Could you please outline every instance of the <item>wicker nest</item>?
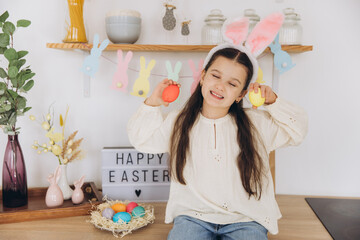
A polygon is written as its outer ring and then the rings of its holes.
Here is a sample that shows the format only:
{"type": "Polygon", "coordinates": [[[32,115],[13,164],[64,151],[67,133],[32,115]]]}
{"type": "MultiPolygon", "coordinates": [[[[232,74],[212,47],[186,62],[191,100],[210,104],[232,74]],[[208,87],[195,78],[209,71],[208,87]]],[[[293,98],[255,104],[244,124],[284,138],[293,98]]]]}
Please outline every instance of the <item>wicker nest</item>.
{"type": "Polygon", "coordinates": [[[135,230],[144,227],[149,224],[154,222],[155,218],[154,211],[154,207],[150,205],[144,204],[139,203],[138,205],[144,207],[145,211],[144,217],[136,218],[132,218],[130,222],[126,224],[127,223],[116,223],[102,216],[102,211],[106,208],[111,208],[112,204],[121,203],[127,205],[130,201],[122,201],[116,200],[114,201],[105,199],[104,200],[105,202],[93,207],[94,209],[90,212],[91,218],[89,222],[99,229],[104,230],[111,231],[116,238],[121,237],[121,238],[135,230]]]}

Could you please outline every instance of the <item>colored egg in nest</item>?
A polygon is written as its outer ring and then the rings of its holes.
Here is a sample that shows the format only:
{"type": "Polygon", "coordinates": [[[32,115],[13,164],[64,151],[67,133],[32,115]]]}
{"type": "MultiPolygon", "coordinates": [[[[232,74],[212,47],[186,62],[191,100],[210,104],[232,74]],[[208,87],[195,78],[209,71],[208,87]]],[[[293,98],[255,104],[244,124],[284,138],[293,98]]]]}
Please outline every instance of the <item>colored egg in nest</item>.
{"type": "Polygon", "coordinates": [[[116,223],[126,223],[130,222],[132,217],[131,216],[128,212],[120,212],[116,213],[113,217],[113,221],[116,223]]]}
{"type": "Polygon", "coordinates": [[[132,213],[133,209],[139,205],[135,202],[131,202],[127,204],[126,208],[126,212],[131,213],[132,213]]]}
{"type": "Polygon", "coordinates": [[[135,218],[143,217],[145,214],[145,210],[142,206],[138,206],[134,208],[132,212],[132,216],[135,218]]]}
{"type": "Polygon", "coordinates": [[[115,211],[115,213],[121,212],[125,212],[126,210],[126,205],[121,203],[115,203],[117,204],[113,204],[111,208],[115,211]]]}
{"type": "Polygon", "coordinates": [[[111,208],[105,208],[102,212],[102,216],[106,218],[111,220],[113,217],[115,213],[113,209],[111,208]]]}

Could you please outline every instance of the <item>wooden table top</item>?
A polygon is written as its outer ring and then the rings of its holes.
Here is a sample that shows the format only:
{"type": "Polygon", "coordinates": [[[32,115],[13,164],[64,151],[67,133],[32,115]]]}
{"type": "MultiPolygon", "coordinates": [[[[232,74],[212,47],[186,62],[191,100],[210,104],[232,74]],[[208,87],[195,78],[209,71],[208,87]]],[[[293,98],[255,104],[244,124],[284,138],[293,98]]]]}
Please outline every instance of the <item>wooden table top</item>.
{"type": "MultiPolygon", "coordinates": [[[[5,224],[0,224],[0,239],[22,240],[33,239],[39,240],[68,239],[84,239],[89,240],[96,239],[100,239],[104,240],[109,239],[116,239],[111,232],[96,229],[91,223],[85,222],[91,218],[88,216],[78,216],[73,217],[33,221],[5,224]]],[[[309,206],[305,201],[305,197],[311,197],[311,196],[277,195],[276,198],[283,216],[279,221],[279,234],[275,235],[269,234],[269,240],[331,240],[332,238],[323,226],[309,206]]],[[[142,240],[146,239],[153,240],[159,240],[166,239],[168,232],[172,229],[172,224],[165,224],[164,219],[166,203],[152,203],[155,209],[155,213],[156,219],[154,224],[151,224],[128,235],[123,238],[129,240],[142,240]]]]}

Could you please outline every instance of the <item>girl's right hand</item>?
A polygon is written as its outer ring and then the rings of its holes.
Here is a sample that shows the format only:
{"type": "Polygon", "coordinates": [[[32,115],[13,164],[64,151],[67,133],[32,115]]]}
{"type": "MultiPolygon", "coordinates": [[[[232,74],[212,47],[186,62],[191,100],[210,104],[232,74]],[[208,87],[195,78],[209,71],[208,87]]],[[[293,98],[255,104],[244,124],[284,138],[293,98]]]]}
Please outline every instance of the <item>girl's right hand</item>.
{"type": "Polygon", "coordinates": [[[159,83],[154,90],[152,94],[149,98],[146,99],[144,103],[147,105],[155,107],[161,105],[168,106],[169,104],[168,102],[164,102],[162,98],[162,94],[165,88],[169,86],[170,85],[178,85],[180,89],[181,85],[179,84],[175,81],[167,79],[165,79],[159,83]]]}

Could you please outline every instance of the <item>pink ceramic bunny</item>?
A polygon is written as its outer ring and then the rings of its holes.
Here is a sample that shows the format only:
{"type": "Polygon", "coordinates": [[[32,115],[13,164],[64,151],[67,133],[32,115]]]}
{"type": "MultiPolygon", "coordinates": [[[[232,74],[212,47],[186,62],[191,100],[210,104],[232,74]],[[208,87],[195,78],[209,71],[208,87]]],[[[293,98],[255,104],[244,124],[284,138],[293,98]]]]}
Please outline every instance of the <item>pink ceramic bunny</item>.
{"type": "Polygon", "coordinates": [[[54,174],[50,174],[47,179],[50,184],[50,185],[46,193],[45,201],[47,206],[50,207],[55,207],[59,206],[63,204],[63,194],[61,190],[57,184],[60,178],[61,174],[61,169],[59,165],[56,169],[54,174]]]}
{"type": "Polygon", "coordinates": [[[127,73],[128,65],[131,59],[132,59],[133,53],[130,51],[128,51],[126,55],[124,61],[123,59],[123,55],[122,50],[118,50],[117,52],[118,60],[118,65],[116,73],[114,74],[111,88],[125,92],[127,92],[128,81],[128,77],[127,73]]]}
{"type": "Polygon", "coordinates": [[[81,188],[84,182],[84,180],[85,176],[82,176],[79,180],[74,182],[75,190],[73,192],[72,197],[72,201],[74,204],[78,204],[82,203],[82,202],[84,198],[84,194],[81,188]]]}
{"type": "Polygon", "coordinates": [[[200,60],[198,69],[196,68],[194,63],[193,60],[190,59],[188,62],[193,73],[193,82],[191,86],[191,95],[195,90],[196,88],[199,83],[201,75],[202,69],[202,68],[204,61],[203,59],[200,60]]]}

